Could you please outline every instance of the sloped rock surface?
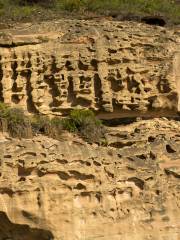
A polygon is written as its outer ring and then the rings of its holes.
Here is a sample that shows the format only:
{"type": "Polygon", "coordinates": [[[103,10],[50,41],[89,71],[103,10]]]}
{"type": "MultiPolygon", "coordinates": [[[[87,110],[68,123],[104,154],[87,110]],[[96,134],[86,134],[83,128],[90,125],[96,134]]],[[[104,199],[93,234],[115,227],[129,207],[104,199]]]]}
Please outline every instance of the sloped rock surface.
{"type": "Polygon", "coordinates": [[[1,137],[0,146],[0,159],[1,165],[0,176],[0,239],[27,240],[47,239],[64,240],[145,240],[162,240],[166,239],[179,240],[180,232],[180,154],[180,122],[164,119],[145,120],[109,128],[107,136],[108,147],[99,146],[95,144],[90,145],[72,135],[62,134],[62,141],[58,141],[41,136],[37,136],[33,139],[24,139],[18,140],[5,137],[1,137]]]}
{"type": "Polygon", "coordinates": [[[179,103],[180,87],[179,67],[180,61],[179,46],[180,40],[178,31],[170,30],[155,26],[153,27],[138,23],[124,22],[113,22],[105,20],[101,21],[59,20],[60,21],[42,23],[37,25],[27,24],[2,31],[0,35],[0,100],[1,100],[13,106],[20,106],[29,112],[53,115],[65,115],[71,109],[75,107],[87,107],[97,111],[101,118],[107,118],[140,116],[176,116],[180,109],[179,103]]]}

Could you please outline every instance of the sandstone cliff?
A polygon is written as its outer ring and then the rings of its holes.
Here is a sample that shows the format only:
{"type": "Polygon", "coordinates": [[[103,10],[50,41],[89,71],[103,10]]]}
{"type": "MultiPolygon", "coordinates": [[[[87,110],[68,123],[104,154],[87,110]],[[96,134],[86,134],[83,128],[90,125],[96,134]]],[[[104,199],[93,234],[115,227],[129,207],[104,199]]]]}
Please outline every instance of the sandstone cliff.
{"type": "Polygon", "coordinates": [[[0,39],[0,99],[9,104],[22,107],[30,112],[38,112],[51,115],[64,115],[71,109],[77,106],[82,108],[87,107],[97,111],[101,118],[128,117],[141,115],[156,116],[176,116],[180,108],[179,93],[180,95],[180,83],[178,70],[180,66],[180,50],[179,45],[180,41],[179,32],[177,31],[135,23],[116,22],[106,21],[93,21],[61,20],[56,22],[42,23],[38,25],[26,24],[2,31],[0,39]]]}
{"type": "Polygon", "coordinates": [[[75,137],[68,135],[62,135],[62,140],[58,141],[39,136],[31,140],[21,140],[6,138],[1,138],[0,147],[1,170],[0,187],[0,239],[27,240],[48,240],[52,239],[59,240],[128,240],[132,239],[139,240],[162,240],[167,239],[180,240],[180,133],[180,122],[170,121],[166,119],[156,119],[137,122],[126,126],[111,128],[107,137],[109,142],[109,147],[102,147],[95,145],[90,145],[75,137]]]}
{"type": "Polygon", "coordinates": [[[0,33],[0,100],[12,106],[18,106],[30,113],[41,113],[49,115],[65,115],[74,107],[93,109],[100,118],[111,119],[128,117],[130,121],[137,116],[145,116],[149,120],[138,120],[132,123],[117,125],[123,122],[116,122],[116,127],[109,126],[106,135],[107,147],[87,143],[73,134],[63,132],[59,141],[38,134],[34,139],[14,139],[4,134],[0,134],[0,240],[131,240],[180,240],[180,123],[177,117],[180,111],[180,48],[180,33],[177,31],[135,23],[126,22],[96,21],[60,20],[55,22],[43,23],[38,25],[26,24],[5,30],[0,33]]]}

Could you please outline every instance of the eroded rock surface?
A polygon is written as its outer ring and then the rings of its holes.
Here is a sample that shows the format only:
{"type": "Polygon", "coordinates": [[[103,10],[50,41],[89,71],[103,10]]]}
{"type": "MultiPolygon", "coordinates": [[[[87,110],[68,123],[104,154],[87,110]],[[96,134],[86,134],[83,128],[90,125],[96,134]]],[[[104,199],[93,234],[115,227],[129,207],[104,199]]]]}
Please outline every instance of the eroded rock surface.
{"type": "Polygon", "coordinates": [[[110,240],[180,240],[180,122],[163,118],[151,118],[161,116],[176,117],[180,111],[180,48],[180,32],[159,27],[127,22],[95,21],[61,20],[55,22],[43,23],[36,25],[26,24],[2,31],[0,35],[0,100],[12,106],[18,106],[31,113],[41,113],[49,115],[66,115],[73,107],[90,108],[97,112],[98,116],[105,119],[109,122],[116,121],[117,126],[110,125],[106,138],[107,146],[100,146],[86,143],[76,136],[62,132],[62,137],[59,141],[40,135],[30,139],[13,139],[0,133],[0,240],[110,240]],[[130,124],[137,115],[153,119],[145,120],[139,120],[130,124]],[[115,119],[128,117],[129,124],[117,124],[124,121],[115,119]]]}
{"type": "Polygon", "coordinates": [[[39,112],[45,114],[65,115],[72,107],[87,107],[93,109],[98,112],[101,118],[128,117],[148,114],[148,116],[176,116],[180,108],[179,104],[180,86],[179,67],[180,61],[179,46],[180,40],[178,31],[170,30],[155,26],[155,27],[137,23],[113,22],[104,20],[100,21],[61,20],[56,22],[47,22],[36,25],[26,24],[2,31],[0,35],[0,100],[5,102],[14,106],[18,105],[31,112],[39,112]]]}
{"type": "Polygon", "coordinates": [[[105,147],[87,144],[75,136],[62,134],[62,140],[58,141],[41,136],[37,136],[33,139],[20,140],[2,137],[0,143],[0,161],[1,165],[0,174],[0,239],[27,240],[47,239],[64,240],[156,240],[180,240],[180,126],[180,122],[166,119],[155,119],[136,122],[131,124],[111,127],[107,136],[109,145],[105,147]]]}

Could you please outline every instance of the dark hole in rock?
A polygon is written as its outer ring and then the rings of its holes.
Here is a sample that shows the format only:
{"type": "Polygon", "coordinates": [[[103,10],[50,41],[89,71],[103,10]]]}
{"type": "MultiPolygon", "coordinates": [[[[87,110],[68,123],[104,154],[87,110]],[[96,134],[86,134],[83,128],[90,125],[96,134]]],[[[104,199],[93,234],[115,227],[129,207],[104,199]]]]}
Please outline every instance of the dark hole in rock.
{"type": "Polygon", "coordinates": [[[175,177],[176,178],[180,178],[180,174],[179,174],[174,170],[169,169],[165,169],[165,173],[168,175],[171,175],[175,177]]]}
{"type": "Polygon", "coordinates": [[[25,169],[24,167],[20,166],[18,166],[18,176],[22,177],[29,176],[31,173],[32,169],[25,169]]]}
{"type": "Polygon", "coordinates": [[[111,14],[112,19],[113,18],[117,18],[118,15],[114,13],[115,14],[111,14]]]}
{"type": "Polygon", "coordinates": [[[154,142],[156,138],[152,136],[149,136],[148,138],[148,142],[154,142]]]}
{"type": "Polygon", "coordinates": [[[101,202],[101,197],[102,199],[101,193],[96,193],[95,197],[97,198],[98,202],[101,202]]]}
{"type": "Polygon", "coordinates": [[[140,188],[142,191],[144,188],[144,181],[140,179],[135,177],[132,177],[127,180],[130,182],[134,182],[136,186],[140,188]]]}
{"type": "Polygon", "coordinates": [[[93,161],[94,165],[97,166],[101,166],[101,163],[97,162],[98,161],[93,161]]]}
{"type": "Polygon", "coordinates": [[[147,156],[144,154],[140,154],[142,155],[135,155],[142,160],[146,160],[147,156]]]}
{"type": "Polygon", "coordinates": [[[15,102],[13,103],[18,104],[20,101],[19,96],[15,94],[13,94],[11,98],[12,98],[12,102],[15,102]]]}
{"type": "Polygon", "coordinates": [[[147,24],[152,25],[162,26],[162,27],[166,25],[166,21],[162,18],[157,16],[158,17],[154,16],[150,16],[146,17],[143,17],[141,20],[142,22],[147,24]]]}
{"type": "Polygon", "coordinates": [[[132,123],[136,122],[136,117],[127,118],[129,117],[125,118],[117,118],[105,120],[104,118],[103,123],[106,127],[107,126],[112,127],[120,125],[128,125],[132,123]]]}
{"type": "Polygon", "coordinates": [[[136,133],[140,133],[142,131],[140,129],[136,128],[135,128],[134,132],[136,133]]]}
{"type": "Polygon", "coordinates": [[[83,190],[87,189],[86,188],[83,184],[79,183],[78,183],[74,189],[81,190],[85,189],[83,190]]]}
{"type": "Polygon", "coordinates": [[[166,151],[169,153],[175,153],[176,152],[169,144],[167,145],[166,146],[166,151]]]}
{"type": "Polygon", "coordinates": [[[73,64],[71,62],[67,60],[65,65],[68,71],[74,70],[73,69],[73,68],[71,64],[73,64]]]}
{"type": "Polygon", "coordinates": [[[118,148],[122,148],[126,147],[131,146],[135,143],[130,141],[128,142],[114,142],[108,145],[111,147],[118,148]]]}
{"type": "Polygon", "coordinates": [[[150,150],[150,157],[153,161],[154,160],[156,159],[156,155],[152,152],[150,150]]]}
{"type": "Polygon", "coordinates": [[[27,179],[24,177],[20,177],[18,181],[25,181],[27,179]]]}
{"type": "Polygon", "coordinates": [[[160,193],[160,190],[156,190],[156,194],[159,195],[160,195],[161,191],[160,193]]]}

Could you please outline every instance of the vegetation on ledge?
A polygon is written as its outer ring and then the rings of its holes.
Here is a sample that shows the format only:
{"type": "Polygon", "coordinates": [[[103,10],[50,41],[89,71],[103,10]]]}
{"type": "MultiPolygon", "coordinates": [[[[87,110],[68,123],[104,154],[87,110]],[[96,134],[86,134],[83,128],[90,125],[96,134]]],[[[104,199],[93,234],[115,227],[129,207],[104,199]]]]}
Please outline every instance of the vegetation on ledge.
{"type": "Polygon", "coordinates": [[[100,144],[104,144],[106,142],[105,137],[105,129],[101,121],[96,118],[94,114],[91,110],[83,110],[78,109],[72,110],[67,118],[62,118],[58,117],[50,118],[44,115],[39,115],[27,116],[22,109],[16,108],[12,108],[5,104],[0,101],[0,131],[4,132],[8,132],[11,137],[18,138],[31,138],[37,134],[43,134],[58,140],[61,139],[62,131],[65,130],[72,132],[79,135],[86,141],[91,143],[95,142],[100,144]]]}
{"type": "Polygon", "coordinates": [[[73,13],[78,17],[79,16],[87,15],[91,13],[96,14],[101,14],[107,16],[137,16],[153,15],[154,16],[162,16],[168,19],[173,23],[180,23],[180,2],[177,0],[110,0],[47,0],[0,0],[0,13],[1,19],[7,19],[9,18],[13,20],[34,19],[36,20],[51,19],[54,17],[62,16],[68,14],[68,12],[73,13]]]}

